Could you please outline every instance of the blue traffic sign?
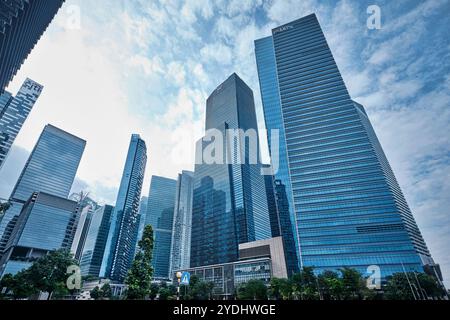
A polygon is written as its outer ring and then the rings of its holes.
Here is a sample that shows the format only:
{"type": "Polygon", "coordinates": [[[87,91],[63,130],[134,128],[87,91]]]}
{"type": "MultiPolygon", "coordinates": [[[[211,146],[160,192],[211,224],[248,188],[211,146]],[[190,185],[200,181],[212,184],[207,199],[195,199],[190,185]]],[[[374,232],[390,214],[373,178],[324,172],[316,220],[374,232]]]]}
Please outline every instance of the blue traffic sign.
{"type": "Polygon", "coordinates": [[[181,281],[180,283],[184,285],[189,285],[190,283],[190,276],[191,276],[189,272],[183,272],[182,276],[181,277],[181,281]]]}

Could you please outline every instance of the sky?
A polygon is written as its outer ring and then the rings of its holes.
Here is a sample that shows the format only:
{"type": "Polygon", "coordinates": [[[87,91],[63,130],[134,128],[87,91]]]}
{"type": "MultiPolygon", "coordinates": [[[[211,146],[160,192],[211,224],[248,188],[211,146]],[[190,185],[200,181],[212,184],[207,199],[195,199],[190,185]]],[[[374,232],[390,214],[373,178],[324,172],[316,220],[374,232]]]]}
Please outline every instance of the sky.
{"type": "MultiPolygon", "coordinates": [[[[234,71],[254,90],[260,130],[264,128],[254,51],[254,40],[270,35],[273,28],[312,13],[316,13],[352,97],[365,106],[380,141],[432,254],[443,270],[446,286],[450,287],[450,42],[448,35],[450,2],[445,0],[415,1],[395,1],[233,0],[229,1],[195,0],[180,1],[164,0],[95,0],[67,0],[8,88],[14,95],[27,76],[45,86],[44,90],[21,131],[0,174],[0,198],[7,198],[45,124],[51,123],[88,141],[72,191],[86,190],[98,202],[114,204],[118,189],[131,134],[139,133],[146,142],[149,155],[143,193],[147,195],[152,174],[175,178],[180,170],[193,170],[195,142],[203,135],[206,97],[234,71]],[[370,30],[367,26],[367,8],[375,3],[381,10],[381,29],[370,30]]],[[[263,139],[263,156],[267,160],[267,145],[263,139]]]]}

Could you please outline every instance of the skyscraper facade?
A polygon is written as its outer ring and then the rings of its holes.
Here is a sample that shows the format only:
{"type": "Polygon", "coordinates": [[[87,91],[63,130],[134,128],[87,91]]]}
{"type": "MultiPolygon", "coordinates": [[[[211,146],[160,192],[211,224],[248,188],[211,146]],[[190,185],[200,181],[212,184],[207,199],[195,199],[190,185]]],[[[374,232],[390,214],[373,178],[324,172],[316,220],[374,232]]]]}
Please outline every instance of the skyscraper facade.
{"type": "Polygon", "coordinates": [[[110,228],[112,214],[114,209],[114,206],[106,205],[99,208],[92,213],[92,217],[87,234],[86,240],[81,257],[80,266],[82,276],[92,276],[97,277],[99,276],[108,236],[110,228]]]}
{"type": "Polygon", "coordinates": [[[0,95],[0,171],[13,143],[34,105],[42,92],[43,87],[37,83],[29,79],[27,79],[22,86],[15,97],[6,91],[0,95]]]}
{"type": "Polygon", "coordinates": [[[29,157],[13,190],[10,199],[12,205],[6,212],[0,224],[0,255],[9,237],[7,230],[11,231],[14,225],[13,221],[15,217],[19,215],[25,202],[29,199],[34,192],[41,192],[63,198],[68,198],[86,143],[87,142],[50,124],[46,125],[29,157]]]}
{"type": "Polygon", "coordinates": [[[300,19],[274,29],[271,37],[256,41],[256,53],[261,92],[267,128],[281,130],[280,160],[281,166],[277,178],[284,185],[290,208],[301,266],[314,266],[317,272],[344,267],[352,267],[364,274],[371,265],[379,265],[383,277],[404,270],[423,271],[424,265],[434,265],[433,261],[363,107],[351,99],[315,14],[300,19]]]}
{"type": "Polygon", "coordinates": [[[174,212],[170,261],[170,275],[173,279],[173,271],[176,270],[188,269],[190,265],[191,235],[192,221],[192,207],[194,183],[194,173],[189,171],[183,171],[178,177],[176,188],[175,205],[174,212]]]}
{"type": "Polygon", "coordinates": [[[47,28],[62,5],[65,0],[53,0],[49,1],[35,0],[19,0],[17,1],[2,1],[0,4],[0,94],[1,94],[17,72],[22,64],[47,28]]]}
{"type": "Polygon", "coordinates": [[[271,234],[269,215],[264,180],[259,154],[258,129],[252,90],[234,73],[213,92],[207,101],[206,116],[206,137],[197,143],[193,204],[191,251],[191,267],[195,267],[207,265],[237,261],[239,244],[270,238],[271,234]],[[224,156],[211,161],[206,159],[209,153],[224,156]],[[239,129],[244,135],[240,137],[239,129]],[[209,152],[213,148],[216,152],[209,152]]]}
{"type": "Polygon", "coordinates": [[[139,225],[139,205],[141,194],[147,159],[147,151],[145,141],[141,139],[139,135],[133,134],[131,138],[130,144],[114,211],[112,219],[101,270],[101,276],[119,282],[123,282],[132,263],[134,257],[139,225]]]}
{"type": "Polygon", "coordinates": [[[0,260],[0,277],[6,274],[15,274],[20,271],[29,267],[35,259],[39,258],[47,254],[48,252],[60,249],[70,249],[74,236],[79,216],[78,205],[76,202],[41,192],[32,194],[29,200],[25,203],[14,227],[10,238],[6,245],[4,254],[0,260]]]}
{"type": "MultiPolygon", "coordinates": [[[[287,274],[291,276],[299,271],[295,242],[289,209],[289,202],[287,198],[286,189],[284,185],[280,180],[275,180],[275,175],[265,175],[265,184],[268,204],[271,228],[272,233],[272,237],[281,237],[283,244],[284,256],[286,260],[287,274]]],[[[270,165],[264,165],[269,170],[273,169],[270,165]]]]}
{"type": "Polygon", "coordinates": [[[141,198],[139,209],[139,224],[137,241],[136,246],[136,252],[137,250],[139,241],[141,240],[145,226],[147,211],[148,197],[145,197],[145,196],[141,198]]]}
{"type": "Polygon", "coordinates": [[[154,270],[153,278],[161,280],[169,279],[170,256],[172,237],[173,220],[175,203],[175,198],[177,182],[176,180],[156,176],[152,176],[148,199],[146,225],[152,225],[154,234],[154,246],[152,262],[154,270]]]}

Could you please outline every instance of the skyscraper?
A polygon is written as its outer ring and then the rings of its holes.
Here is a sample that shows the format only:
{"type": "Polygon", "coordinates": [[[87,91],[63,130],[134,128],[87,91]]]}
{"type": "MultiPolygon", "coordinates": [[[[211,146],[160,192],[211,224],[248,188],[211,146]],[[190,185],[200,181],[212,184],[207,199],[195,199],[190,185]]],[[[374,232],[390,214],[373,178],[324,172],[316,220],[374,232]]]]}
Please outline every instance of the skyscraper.
{"type": "Polygon", "coordinates": [[[191,235],[192,221],[192,208],[194,179],[194,173],[189,171],[183,171],[178,177],[176,188],[175,205],[174,212],[170,261],[170,275],[173,279],[173,270],[179,270],[188,269],[190,265],[191,235]]]}
{"type": "Polygon", "coordinates": [[[20,0],[16,1],[2,1],[0,5],[0,95],[20,68],[22,64],[36,44],[62,5],[65,0],[53,0],[49,1],[35,0],[20,0]]]}
{"type": "Polygon", "coordinates": [[[50,251],[61,249],[70,249],[74,236],[79,216],[78,205],[76,202],[41,192],[32,194],[29,200],[25,203],[14,227],[10,238],[6,245],[4,254],[0,260],[0,277],[6,274],[15,274],[20,271],[29,267],[35,259],[44,256],[50,251]]]}
{"type": "Polygon", "coordinates": [[[146,225],[150,225],[153,227],[154,237],[154,246],[152,262],[154,270],[153,278],[161,280],[169,279],[169,269],[173,222],[176,189],[177,181],[175,180],[156,176],[152,176],[148,199],[146,225]]]}
{"type": "MultiPolygon", "coordinates": [[[[289,276],[298,272],[299,270],[293,230],[290,217],[289,204],[286,193],[286,189],[283,183],[279,180],[275,180],[274,175],[265,175],[265,183],[269,212],[272,235],[273,238],[281,236],[283,244],[284,254],[286,261],[287,272],[289,276]]],[[[272,170],[270,165],[264,165],[268,170],[272,170]]]]}
{"type": "Polygon", "coordinates": [[[9,237],[9,233],[4,230],[12,231],[14,218],[20,214],[23,205],[30,197],[35,192],[41,192],[63,198],[68,198],[86,143],[87,142],[50,124],[43,129],[38,141],[29,157],[15,186],[10,197],[12,205],[5,214],[0,224],[0,255],[9,237]]]}
{"type": "Polygon", "coordinates": [[[258,129],[254,103],[253,92],[236,74],[232,74],[228,79],[215,90],[207,100],[206,115],[206,137],[197,143],[192,221],[191,256],[191,267],[200,266],[237,261],[239,244],[270,238],[271,234],[269,215],[263,175],[262,176],[259,151],[258,129]],[[205,159],[212,156],[215,160],[205,159]],[[212,153],[211,148],[216,149],[212,153]]]}
{"type": "Polygon", "coordinates": [[[119,282],[123,282],[132,263],[134,257],[139,225],[139,204],[147,159],[147,151],[145,142],[137,134],[133,134],[131,138],[130,144],[115,207],[112,218],[104,256],[101,269],[101,276],[119,282]]]}
{"type": "Polygon", "coordinates": [[[93,214],[99,207],[97,203],[82,192],[70,195],[69,199],[76,201],[79,205],[80,216],[78,220],[78,223],[71,249],[71,251],[74,255],[74,258],[78,261],[80,261],[88,234],[93,215],[93,214]]]}
{"type": "Polygon", "coordinates": [[[3,94],[0,94],[0,171],[14,141],[42,91],[43,87],[37,83],[29,79],[27,79],[24,83],[15,97],[13,97],[10,93],[5,91],[3,94]]]}
{"type": "Polygon", "coordinates": [[[316,272],[343,267],[352,267],[364,274],[371,265],[379,265],[383,277],[405,270],[423,271],[423,267],[434,263],[363,107],[351,99],[317,19],[315,15],[310,15],[272,30],[272,36],[256,41],[256,54],[266,125],[269,130],[279,129],[281,133],[280,154],[280,169],[276,177],[285,187],[301,266],[315,266],[316,272]]]}
{"type": "Polygon", "coordinates": [[[145,226],[147,211],[148,197],[145,197],[145,196],[141,198],[139,209],[139,224],[137,240],[136,247],[136,252],[137,250],[139,241],[141,240],[145,226]]]}
{"type": "Polygon", "coordinates": [[[86,276],[90,275],[96,277],[100,276],[100,271],[105,251],[106,244],[110,228],[111,218],[114,209],[115,208],[109,205],[102,206],[93,212],[86,239],[80,263],[81,272],[82,276],[86,276]]]}

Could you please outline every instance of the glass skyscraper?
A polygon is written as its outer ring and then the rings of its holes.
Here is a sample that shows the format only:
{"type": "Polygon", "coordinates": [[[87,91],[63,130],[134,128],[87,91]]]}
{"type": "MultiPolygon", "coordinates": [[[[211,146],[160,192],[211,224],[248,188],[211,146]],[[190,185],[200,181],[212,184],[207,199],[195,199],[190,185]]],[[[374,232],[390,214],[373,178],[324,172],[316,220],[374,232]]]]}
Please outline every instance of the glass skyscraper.
{"type": "Polygon", "coordinates": [[[282,164],[276,177],[285,187],[301,266],[314,266],[317,273],[327,269],[335,270],[342,267],[353,267],[365,275],[368,266],[379,265],[383,277],[405,270],[423,271],[424,265],[434,265],[433,261],[363,107],[351,99],[315,14],[300,19],[274,29],[271,36],[256,41],[256,54],[266,125],[269,130],[277,129],[281,130],[280,160],[282,164]]]}
{"type": "Polygon", "coordinates": [[[115,207],[112,218],[104,256],[101,269],[101,276],[119,282],[123,282],[132,263],[134,257],[139,225],[139,205],[147,160],[147,150],[145,141],[141,139],[139,135],[133,134],[131,138],[130,144],[115,207]]]}
{"type": "Polygon", "coordinates": [[[0,171],[13,143],[42,91],[43,87],[39,84],[29,79],[27,79],[22,86],[15,97],[6,91],[0,95],[0,171]]]}
{"type": "Polygon", "coordinates": [[[22,64],[36,44],[62,5],[65,0],[53,0],[49,1],[33,0],[17,0],[13,1],[0,1],[0,94],[1,94],[17,72],[22,64]]]}
{"type": "Polygon", "coordinates": [[[214,137],[210,143],[206,137],[197,143],[197,148],[194,185],[191,250],[191,267],[195,267],[237,261],[239,244],[270,238],[271,232],[266,192],[259,154],[258,130],[254,103],[253,92],[236,74],[232,74],[226,81],[217,88],[207,100],[206,115],[206,133],[215,131],[220,137],[214,137]],[[216,155],[221,153],[225,156],[212,163],[206,162],[203,156],[213,144],[218,145],[215,151],[216,155]],[[257,148],[251,149],[251,138],[244,137],[236,139],[229,133],[241,130],[247,133],[253,130],[253,138],[257,148]]]}
{"type": "Polygon", "coordinates": [[[136,251],[137,253],[138,245],[138,244],[142,237],[145,226],[146,218],[147,211],[148,197],[142,197],[140,202],[139,211],[139,224],[137,240],[136,245],[136,251]]]}
{"type": "Polygon", "coordinates": [[[39,258],[45,255],[50,251],[57,250],[63,248],[70,249],[73,240],[79,217],[79,207],[76,202],[66,199],[41,192],[37,193],[33,193],[28,201],[24,204],[10,238],[6,245],[4,254],[0,261],[0,277],[6,274],[15,274],[20,271],[29,267],[35,259],[39,258]]]}
{"type": "Polygon", "coordinates": [[[24,167],[10,197],[12,205],[5,214],[0,224],[0,255],[4,248],[11,232],[14,226],[15,217],[19,215],[22,209],[23,204],[27,201],[34,192],[42,192],[59,197],[64,198],[68,198],[86,143],[87,142],[50,124],[46,125],[24,167]]]}
{"type": "Polygon", "coordinates": [[[170,255],[172,238],[173,218],[174,214],[175,200],[177,181],[175,180],[156,176],[152,176],[148,199],[146,225],[152,225],[154,234],[154,248],[153,252],[152,263],[154,270],[153,278],[160,280],[169,279],[170,255]]]}
{"type": "Polygon", "coordinates": [[[96,277],[100,276],[100,271],[110,227],[112,214],[114,207],[106,205],[99,208],[92,213],[92,218],[89,227],[80,263],[81,272],[82,276],[86,276],[90,275],[96,277]]]}
{"type": "Polygon", "coordinates": [[[175,205],[173,223],[172,239],[170,259],[170,277],[173,278],[173,270],[179,270],[188,269],[190,265],[191,235],[192,221],[192,206],[194,182],[194,173],[189,171],[183,171],[178,177],[176,188],[175,205]]]}

